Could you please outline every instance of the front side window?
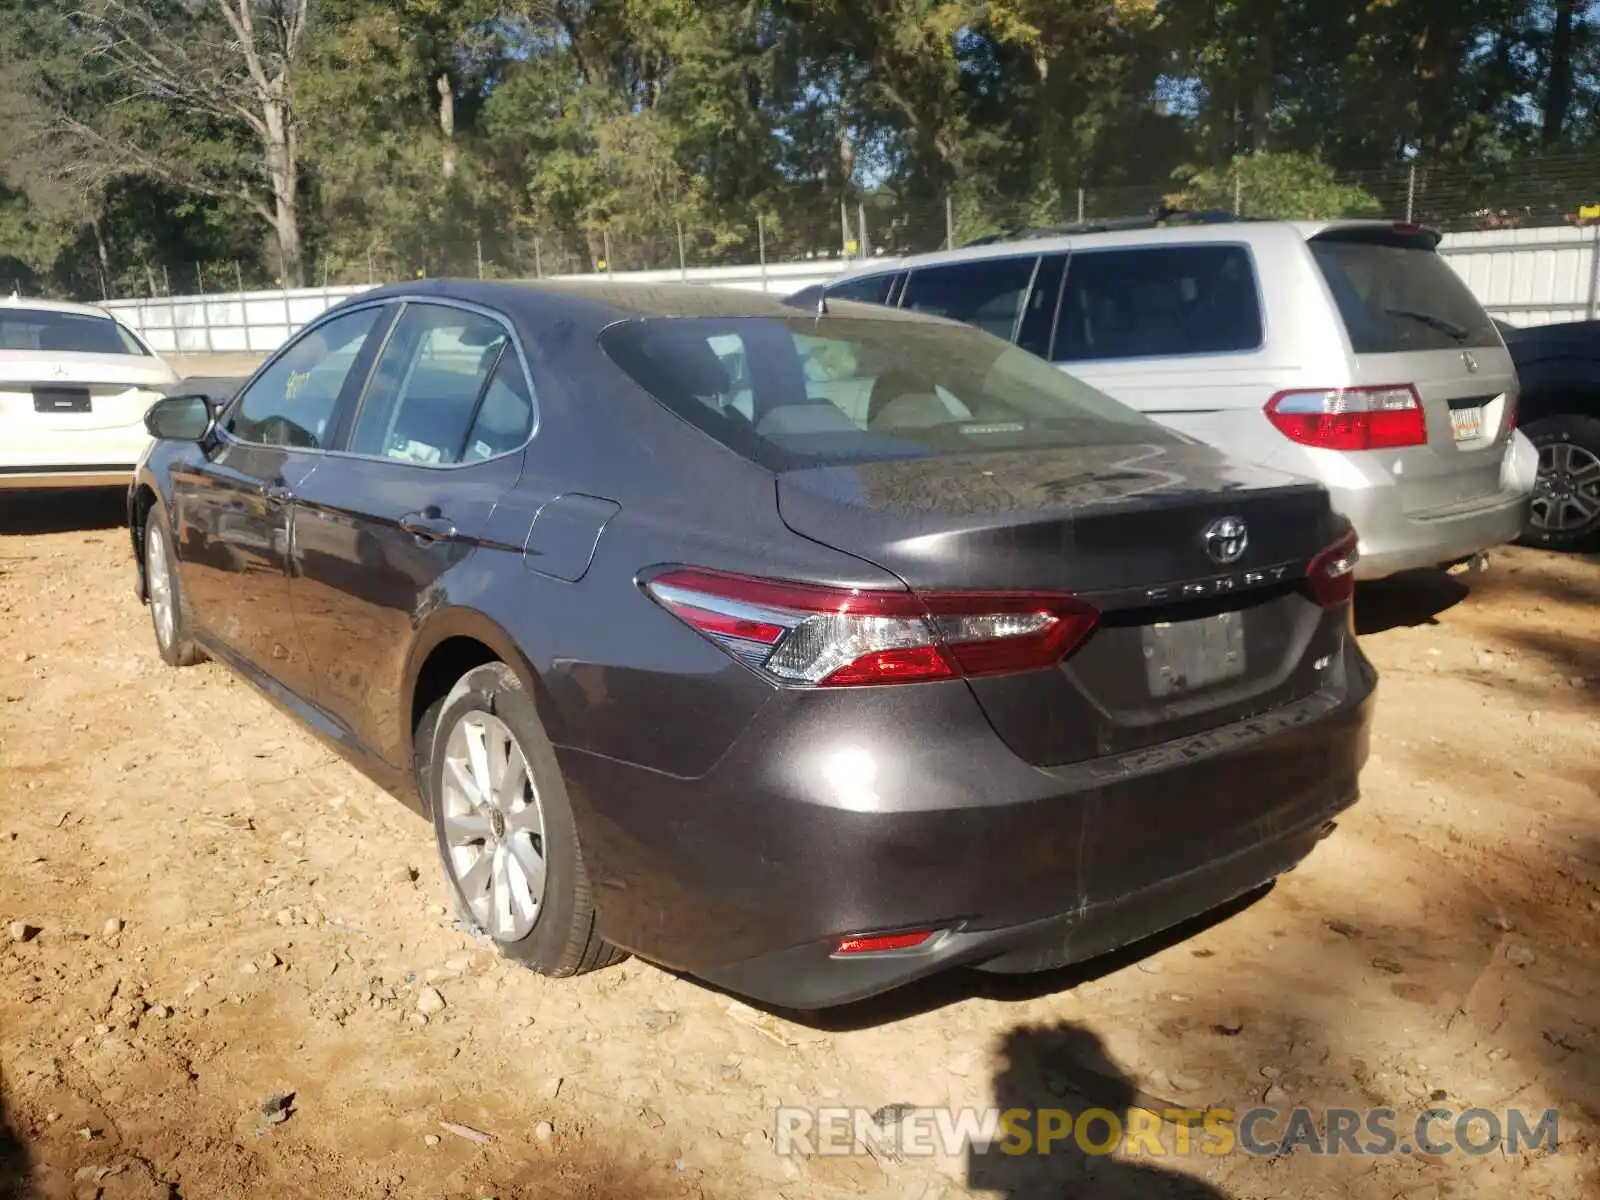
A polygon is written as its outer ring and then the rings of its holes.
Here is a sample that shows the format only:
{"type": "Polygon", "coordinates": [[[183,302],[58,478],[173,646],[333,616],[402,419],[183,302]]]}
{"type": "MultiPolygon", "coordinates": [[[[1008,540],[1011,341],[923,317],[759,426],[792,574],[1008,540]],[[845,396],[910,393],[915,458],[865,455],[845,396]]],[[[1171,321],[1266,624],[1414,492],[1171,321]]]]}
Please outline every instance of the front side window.
{"type": "Polygon", "coordinates": [[[224,422],[227,430],[240,440],[262,444],[308,448],[326,448],[338,399],[362,349],[384,310],[375,307],[357,310],[328,320],[307,331],[250,383],[224,422]]]}
{"type": "Polygon", "coordinates": [[[967,323],[1005,340],[1011,339],[1023,301],[1033,278],[1037,256],[978,259],[916,269],[910,275],[902,301],[902,307],[967,323]]]}
{"type": "Polygon", "coordinates": [[[12,350],[147,356],[148,352],[127,330],[110,318],[46,310],[9,307],[0,311],[0,350],[12,350]]]}
{"type": "Polygon", "coordinates": [[[1053,355],[1063,362],[1247,352],[1260,348],[1263,337],[1262,317],[1250,254],[1240,245],[1198,245],[1152,247],[1074,252],[1069,261],[1053,355]]]}
{"type": "Polygon", "coordinates": [[[894,272],[852,278],[830,286],[826,290],[827,298],[883,305],[887,303],[896,277],[894,272]]]}
{"type": "Polygon", "coordinates": [[[531,431],[532,403],[520,363],[505,327],[495,320],[469,311],[423,303],[408,303],[376,365],[347,447],[353,453],[417,463],[444,465],[487,458],[519,447],[531,431]]]}
{"type": "Polygon", "coordinates": [[[657,318],[620,323],[602,333],[599,345],[637,384],[663,405],[744,456],[772,469],[1004,449],[1172,442],[1177,438],[1141,415],[1033,355],[977,331],[889,316],[796,318],[657,318]]]}

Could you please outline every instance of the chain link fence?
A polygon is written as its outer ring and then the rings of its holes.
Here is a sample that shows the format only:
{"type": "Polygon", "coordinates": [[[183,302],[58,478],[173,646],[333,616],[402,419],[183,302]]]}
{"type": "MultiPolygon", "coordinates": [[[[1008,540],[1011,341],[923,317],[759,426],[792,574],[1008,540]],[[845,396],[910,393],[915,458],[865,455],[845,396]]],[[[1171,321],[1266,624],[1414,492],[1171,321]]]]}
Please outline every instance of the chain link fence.
{"type": "MultiPolygon", "coordinates": [[[[358,252],[312,254],[307,286],[339,286],[441,276],[516,279],[641,271],[682,272],[707,267],[869,258],[930,251],[1033,228],[1151,213],[1184,192],[1183,184],[1168,179],[1139,185],[1100,186],[1091,182],[1045,202],[975,197],[958,188],[948,195],[901,195],[885,189],[841,199],[798,189],[783,211],[752,212],[710,224],[663,220],[648,226],[618,224],[566,229],[487,230],[475,237],[413,238],[405,248],[391,245],[375,232],[358,252]]],[[[1564,226],[1600,220],[1600,156],[1564,152],[1509,162],[1433,167],[1423,163],[1338,175],[1337,182],[1366,191],[1384,217],[1420,222],[1446,232],[1564,226]]],[[[143,264],[99,279],[101,295],[85,299],[235,293],[282,286],[248,264],[233,262],[143,264]]],[[[1232,209],[1255,216],[1277,215],[1252,202],[1247,178],[1234,179],[1232,209]]],[[[362,238],[338,238],[346,248],[362,238]]]]}

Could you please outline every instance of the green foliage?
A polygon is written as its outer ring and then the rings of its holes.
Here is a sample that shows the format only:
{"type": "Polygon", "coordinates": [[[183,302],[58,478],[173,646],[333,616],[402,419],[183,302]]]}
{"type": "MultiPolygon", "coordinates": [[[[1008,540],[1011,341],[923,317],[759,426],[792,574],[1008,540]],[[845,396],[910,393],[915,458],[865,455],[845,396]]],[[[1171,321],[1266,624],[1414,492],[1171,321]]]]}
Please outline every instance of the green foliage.
{"type": "Polygon", "coordinates": [[[1600,194],[1600,159],[1581,153],[1600,141],[1600,48],[1592,7],[1558,0],[919,0],[177,0],[0,0],[0,280],[71,294],[265,284],[281,278],[342,281],[442,273],[514,275],[654,266],[749,259],[761,238],[774,256],[836,253],[864,210],[874,249],[908,252],[1033,224],[1146,209],[1160,198],[1231,210],[1237,190],[1246,214],[1312,217],[1374,213],[1406,199],[1406,164],[1417,161],[1416,210],[1433,220],[1444,205],[1559,215],[1574,195],[1600,194]],[[1570,151],[1562,171],[1537,177],[1534,199],[1515,199],[1534,148],[1570,151]],[[251,11],[263,77],[257,78],[227,17],[251,11]],[[152,74],[114,48],[135,46],[173,69],[152,74]],[[285,131],[275,161],[268,108],[285,131]],[[1367,192],[1338,181],[1364,172],[1367,192]],[[287,17],[308,16],[296,40],[287,17]]]}
{"type": "Polygon", "coordinates": [[[1184,172],[1181,189],[1166,198],[1171,206],[1200,210],[1233,210],[1237,200],[1239,213],[1246,217],[1309,220],[1381,216],[1383,208],[1377,199],[1361,187],[1340,183],[1328,166],[1299,153],[1262,153],[1237,157],[1224,168],[1184,172]]]}

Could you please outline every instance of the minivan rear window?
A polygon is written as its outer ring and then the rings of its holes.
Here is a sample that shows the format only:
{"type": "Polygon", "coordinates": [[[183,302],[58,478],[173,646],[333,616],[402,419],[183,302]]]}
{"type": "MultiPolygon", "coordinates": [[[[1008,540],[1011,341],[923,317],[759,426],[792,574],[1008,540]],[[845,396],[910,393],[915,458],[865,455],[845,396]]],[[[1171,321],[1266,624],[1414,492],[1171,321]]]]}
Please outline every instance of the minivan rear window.
{"type": "Polygon", "coordinates": [[[1498,346],[1501,340],[1492,320],[1466,285],[1435,250],[1413,244],[1327,236],[1311,239],[1309,247],[1332,293],[1356,354],[1388,353],[1498,346]]]}
{"type": "Polygon", "coordinates": [[[968,327],[893,318],[836,317],[650,318],[619,323],[603,332],[598,342],[605,353],[658,402],[742,455],[772,469],[1025,448],[1091,445],[1168,444],[1182,440],[1144,416],[1016,347],[968,327]]]}

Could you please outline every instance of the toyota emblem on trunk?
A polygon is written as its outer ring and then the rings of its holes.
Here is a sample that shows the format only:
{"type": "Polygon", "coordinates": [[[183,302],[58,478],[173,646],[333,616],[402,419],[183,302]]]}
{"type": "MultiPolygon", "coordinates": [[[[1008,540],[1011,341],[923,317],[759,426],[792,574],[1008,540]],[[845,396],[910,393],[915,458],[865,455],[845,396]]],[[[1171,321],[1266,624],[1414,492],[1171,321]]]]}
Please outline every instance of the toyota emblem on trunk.
{"type": "Polygon", "coordinates": [[[1207,526],[1202,535],[1205,548],[1210,558],[1219,564],[1232,564],[1243,556],[1248,544],[1248,533],[1244,520],[1230,516],[1217,519],[1207,526]]]}

